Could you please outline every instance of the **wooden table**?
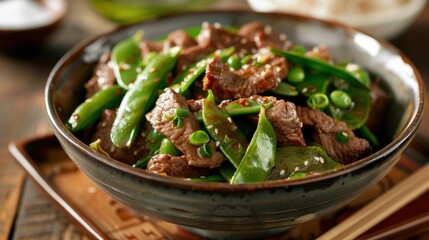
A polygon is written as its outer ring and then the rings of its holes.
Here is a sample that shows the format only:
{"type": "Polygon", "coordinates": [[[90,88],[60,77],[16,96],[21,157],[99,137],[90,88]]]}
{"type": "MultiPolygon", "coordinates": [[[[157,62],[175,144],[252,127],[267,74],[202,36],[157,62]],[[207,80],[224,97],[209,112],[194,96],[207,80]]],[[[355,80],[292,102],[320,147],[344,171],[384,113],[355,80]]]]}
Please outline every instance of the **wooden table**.
{"type": "MultiPolygon", "coordinates": [[[[0,53],[0,173],[0,239],[27,239],[31,237],[36,237],[42,239],[86,239],[63,215],[35,186],[25,175],[24,171],[21,169],[7,150],[8,143],[15,140],[51,132],[52,131],[45,112],[43,94],[45,83],[52,68],[62,55],[77,43],[83,40],[115,28],[116,25],[99,16],[92,10],[87,1],[77,0],[70,4],[70,11],[60,29],[54,33],[44,47],[38,50],[27,54],[15,55],[0,53]]],[[[429,4],[424,10],[409,29],[403,34],[392,42],[414,62],[429,86],[429,4]]],[[[429,142],[429,102],[426,106],[426,113],[418,134],[425,142],[429,142]]]]}

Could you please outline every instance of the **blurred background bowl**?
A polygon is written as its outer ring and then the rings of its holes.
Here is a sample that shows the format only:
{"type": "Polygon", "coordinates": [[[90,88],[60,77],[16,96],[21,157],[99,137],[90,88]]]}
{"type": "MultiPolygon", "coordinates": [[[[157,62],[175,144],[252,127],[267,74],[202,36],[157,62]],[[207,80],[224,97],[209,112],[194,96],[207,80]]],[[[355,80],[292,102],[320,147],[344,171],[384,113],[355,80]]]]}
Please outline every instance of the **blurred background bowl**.
{"type": "Polygon", "coordinates": [[[262,1],[258,0],[247,0],[249,4],[254,11],[269,12],[283,12],[296,13],[323,19],[334,20],[339,21],[352,26],[363,29],[374,35],[387,39],[393,39],[404,31],[410,25],[426,4],[426,0],[316,0],[266,0],[262,1]]]}
{"type": "Polygon", "coordinates": [[[334,22],[287,14],[274,14],[233,11],[205,12],[174,15],[121,28],[80,44],[63,57],[53,70],[46,85],[45,96],[46,108],[57,137],[65,151],[81,170],[86,175],[105,192],[137,213],[147,215],[183,226],[186,229],[203,236],[235,239],[245,237],[257,238],[287,230],[289,226],[323,216],[340,208],[375,184],[389,172],[415,135],[423,115],[424,87],[422,80],[414,65],[394,47],[385,41],[378,40],[350,27],[334,22]],[[66,128],[64,124],[77,105],[83,101],[85,93],[83,85],[92,76],[94,67],[100,57],[112,48],[118,41],[131,37],[139,30],[144,29],[146,39],[157,39],[174,30],[198,26],[203,22],[218,23],[227,26],[239,26],[255,20],[271,26],[273,31],[286,34],[291,41],[307,47],[324,44],[330,49],[335,60],[351,59],[373,74],[382,78],[384,87],[392,94],[392,101],[387,111],[387,120],[382,127],[383,138],[392,139],[387,145],[371,155],[337,170],[306,178],[289,181],[270,181],[251,184],[233,185],[222,183],[210,183],[190,181],[178,178],[164,176],[138,169],[94,151],[66,128]]]}
{"type": "Polygon", "coordinates": [[[89,0],[93,8],[104,17],[120,24],[128,24],[154,18],[172,13],[176,13],[186,11],[199,10],[204,9],[213,4],[214,0],[200,0],[196,1],[192,0],[137,0],[89,0]]]}
{"type": "Polygon", "coordinates": [[[67,11],[67,4],[65,0],[44,0],[40,1],[34,0],[4,0],[0,2],[0,49],[4,51],[25,51],[29,49],[38,48],[43,45],[45,41],[53,31],[57,29],[65,16],[67,11]]]}

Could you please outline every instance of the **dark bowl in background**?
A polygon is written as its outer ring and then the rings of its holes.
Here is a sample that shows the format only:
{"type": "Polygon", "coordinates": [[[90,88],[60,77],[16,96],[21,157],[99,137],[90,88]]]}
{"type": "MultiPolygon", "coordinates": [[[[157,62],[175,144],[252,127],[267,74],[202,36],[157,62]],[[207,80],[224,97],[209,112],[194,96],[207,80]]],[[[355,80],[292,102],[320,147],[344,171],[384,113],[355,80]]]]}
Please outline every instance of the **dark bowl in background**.
{"type": "Polygon", "coordinates": [[[136,212],[180,225],[193,232],[204,236],[220,238],[260,237],[286,230],[289,226],[325,215],[338,209],[374,184],[387,174],[415,135],[423,114],[424,88],[421,77],[411,62],[398,50],[388,43],[370,36],[355,29],[341,24],[288,14],[270,14],[235,11],[228,11],[179,14],[133,25],[105,34],[77,46],[64,56],[54,68],[46,85],[45,96],[47,112],[60,142],[65,151],[81,170],[104,191],[136,212]],[[330,48],[336,60],[351,59],[384,80],[383,84],[392,95],[392,102],[387,112],[387,118],[382,130],[383,137],[392,140],[381,149],[369,156],[335,171],[307,178],[290,181],[271,181],[252,184],[234,185],[219,183],[193,182],[171,177],[162,176],[141,170],[109,158],[92,150],[68,130],[64,124],[75,107],[83,100],[84,93],[83,84],[92,76],[92,69],[101,54],[109,49],[117,42],[133,35],[138,29],[144,29],[146,39],[155,39],[177,29],[196,26],[205,21],[237,26],[255,20],[271,25],[274,31],[285,33],[293,42],[308,46],[312,46],[324,43],[330,48]]]}

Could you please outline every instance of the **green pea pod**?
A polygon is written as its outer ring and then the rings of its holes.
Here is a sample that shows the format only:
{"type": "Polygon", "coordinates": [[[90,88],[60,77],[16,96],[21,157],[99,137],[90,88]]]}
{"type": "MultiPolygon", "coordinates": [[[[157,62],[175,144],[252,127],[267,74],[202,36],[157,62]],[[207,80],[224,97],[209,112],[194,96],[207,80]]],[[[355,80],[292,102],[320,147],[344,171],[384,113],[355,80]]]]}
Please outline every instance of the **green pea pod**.
{"type": "Polygon", "coordinates": [[[213,52],[203,59],[193,64],[189,67],[182,73],[175,78],[172,83],[172,87],[177,93],[182,94],[192,85],[199,76],[205,72],[208,63],[216,56],[218,56],[222,58],[230,56],[234,51],[234,46],[229,48],[218,51],[213,52]]]}
{"type": "Polygon", "coordinates": [[[135,34],[132,38],[126,39],[116,44],[113,48],[111,54],[111,59],[113,64],[113,68],[117,83],[125,89],[129,90],[129,84],[135,81],[137,77],[139,70],[140,66],[139,66],[142,62],[141,51],[139,43],[143,36],[143,32],[141,31],[135,34]]]}
{"type": "Polygon", "coordinates": [[[334,119],[346,122],[349,128],[353,130],[357,129],[364,125],[370,113],[371,101],[370,91],[349,87],[351,86],[345,87],[340,86],[342,85],[337,85],[337,88],[343,91],[348,94],[351,98],[353,103],[351,108],[346,109],[342,109],[338,107],[333,104],[328,104],[327,111],[334,119]]]}
{"type": "Polygon", "coordinates": [[[296,87],[291,84],[284,82],[280,82],[278,86],[275,88],[271,90],[271,92],[278,95],[287,96],[297,96],[299,93],[296,87]]]}
{"type": "MultiPolygon", "coordinates": [[[[229,116],[238,116],[243,115],[256,114],[260,112],[261,106],[262,105],[258,102],[253,100],[245,99],[238,99],[240,100],[236,100],[222,104],[221,105],[220,107],[227,112],[229,116]]],[[[198,112],[194,112],[194,114],[199,121],[203,121],[202,111],[196,111],[198,112]]],[[[267,109],[271,108],[273,104],[271,101],[261,104],[267,109]]]]}
{"type": "Polygon", "coordinates": [[[152,128],[151,128],[145,140],[145,146],[148,150],[148,154],[137,161],[133,166],[133,167],[140,168],[145,168],[147,164],[147,163],[154,154],[160,149],[162,142],[165,137],[162,133],[156,131],[152,128]]]}
{"type": "Polygon", "coordinates": [[[295,85],[298,91],[305,96],[308,97],[315,93],[321,93],[326,94],[326,92],[331,81],[329,75],[322,73],[313,73],[307,72],[303,81],[295,85]]]}
{"type": "Polygon", "coordinates": [[[115,85],[106,88],[99,91],[79,105],[74,111],[71,115],[66,125],[70,131],[75,132],[83,129],[87,127],[98,120],[102,111],[105,109],[117,107],[124,95],[124,91],[119,86],[115,85]]]}
{"type": "Polygon", "coordinates": [[[275,165],[272,170],[267,180],[285,179],[290,178],[296,178],[299,172],[302,178],[307,175],[324,172],[336,169],[343,166],[329,158],[322,148],[318,146],[308,146],[304,147],[290,146],[286,147],[278,148],[276,158],[275,165]]]}
{"type": "Polygon", "coordinates": [[[370,87],[370,78],[368,72],[360,67],[359,65],[352,63],[348,62],[346,63],[338,64],[338,67],[342,68],[346,71],[350,73],[356,77],[359,81],[363,83],[367,86],[370,87]]]}
{"type": "Polygon", "coordinates": [[[168,138],[164,138],[161,142],[161,144],[159,148],[159,154],[168,154],[174,156],[179,156],[181,153],[168,138]]]}
{"type": "Polygon", "coordinates": [[[113,144],[120,148],[131,146],[138,132],[141,123],[144,119],[144,116],[152,106],[155,100],[159,86],[165,85],[165,79],[167,75],[173,68],[180,52],[180,48],[175,47],[170,49],[169,49],[167,53],[158,55],[157,57],[152,60],[138,76],[135,82],[126,93],[117,111],[116,117],[113,123],[110,136],[113,144]]]}
{"type": "Polygon", "coordinates": [[[244,149],[248,146],[248,142],[244,135],[240,131],[228,113],[216,105],[214,97],[212,90],[208,90],[208,96],[204,99],[202,107],[203,122],[206,128],[213,139],[218,143],[221,150],[231,163],[236,167],[238,167],[245,153],[244,149]]]}
{"type": "MultiPolygon", "coordinates": [[[[261,109],[261,105],[259,102],[253,100],[245,99],[238,99],[240,100],[236,100],[229,102],[226,103],[221,106],[230,116],[235,116],[253,114],[259,113],[261,109]]],[[[273,103],[269,101],[263,104],[262,105],[263,107],[267,109],[271,108],[273,103]]]]}
{"type": "Polygon", "coordinates": [[[324,73],[331,74],[334,76],[345,80],[351,85],[358,89],[368,90],[371,88],[365,83],[360,81],[360,79],[356,78],[355,75],[347,71],[340,67],[331,64],[327,62],[317,58],[308,57],[291,51],[289,52],[271,48],[271,52],[275,54],[286,58],[292,62],[308,67],[311,69],[324,73]]]}
{"type": "Polygon", "coordinates": [[[265,108],[261,107],[258,124],[257,128],[242,160],[231,180],[231,183],[235,184],[265,181],[269,175],[275,163],[276,153],[276,142],[277,144],[276,134],[271,124],[265,115],[265,108]]]}

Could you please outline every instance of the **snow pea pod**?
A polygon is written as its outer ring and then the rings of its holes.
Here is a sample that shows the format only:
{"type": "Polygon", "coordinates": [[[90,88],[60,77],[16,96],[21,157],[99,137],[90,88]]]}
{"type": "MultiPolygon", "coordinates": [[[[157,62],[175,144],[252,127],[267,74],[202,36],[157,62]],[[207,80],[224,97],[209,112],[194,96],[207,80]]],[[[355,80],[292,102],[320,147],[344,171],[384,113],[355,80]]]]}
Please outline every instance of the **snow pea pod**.
{"type": "Polygon", "coordinates": [[[268,178],[270,180],[291,178],[304,177],[311,174],[320,173],[336,169],[343,166],[329,158],[322,148],[318,146],[308,146],[304,147],[290,146],[286,147],[278,148],[276,158],[275,165],[272,170],[268,178]]]}
{"type": "Polygon", "coordinates": [[[356,88],[353,88],[349,86],[342,86],[341,83],[337,84],[337,89],[341,90],[350,96],[352,100],[352,107],[347,109],[343,109],[332,104],[327,107],[327,111],[334,119],[339,120],[346,122],[349,128],[353,130],[357,129],[364,125],[370,113],[371,101],[370,91],[365,90],[356,88]]]}
{"type": "Polygon", "coordinates": [[[303,81],[299,83],[295,84],[295,86],[300,93],[309,98],[312,94],[317,93],[321,93],[326,94],[328,87],[328,86],[331,82],[329,75],[328,75],[324,73],[312,73],[308,71],[307,72],[303,81]]]}
{"type": "Polygon", "coordinates": [[[221,59],[230,56],[234,51],[234,47],[230,47],[225,49],[216,51],[210,54],[203,59],[193,64],[175,78],[172,83],[171,88],[174,89],[177,93],[182,94],[192,85],[199,76],[205,72],[207,65],[215,56],[219,56],[221,59]]]}
{"type": "Polygon", "coordinates": [[[138,74],[140,67],[141,62],[142,64],[141,50],[139,46],[139,43],[143,36],[143,32],[141,31],[136,33],[133,37],[124,40],[116,44],[113,48],[111,54],[111,58],[113,65],[113,69],[116,79],[117,83],[122,87],[127,90],[129,89],[129,84],[135,81],[138,74]]]}
{"type": "Polygon", "coordinates": [[[159,148],[159,154],[166,154],[174,156],[179,156],[181,153],[175,146],[171,141],[170,139],[166,138],[164,138],[161,142],[161,144],[159,148]]]}
{"type": "Polygon", "coordinates": [[[138,133],[139,128],[141,123],[144,119],[144,115],[152,106],[155,100],[158,88],[165,84],[165,80],[166,76],[173,68],[180,52],[180,47],[175,47],[168,50],[168,52],[159,55],[151,61],[137,77],[136,81],[132,85],[125,95],[117,111],[116,117],[113,123],[110,136],[113,144],[119,148],[130,147],[138,133]]]}
{"type": "Polygon", "coordinates": [[[255,114],[260,112],[261,106],[264,106],[265,109],[271,108],[273,103],[270,101],[267,102],[262,104],[256,101],[248,99],[240,99],[222,104],[221,103],[221,107],[231,116],[234,116],[251,114],[255,114]]]}
{"type": "Polygon", "coordinates": [[[258,125],[256,130],[241,162],[230,182],[234,184],[266,181],[275,163],[276,153],[276,142],[277,144],[276,134],[271,124],[265,115],[265,108],[262,106],[259,115],[258,125]]]}
{"type": "MultiPolygon", "coordinates": [[[[262,104],[256,101],[247,99],[238,99],[240,100],[236,100],[229,102],[221,103],[219,107],[220,107],[225,111],[227,112],[229,116],[238,116],[243,115],[256,114],[260,112],[261,105],[268,109],[272,107],[273,103],[269,101],[265,103],[262,104]]],[[[194,114],[199,121],[203,121],[203,118],[202,111],[196,111],[198,112],[194,112],[194,114]]]]}
{"type": "Polygon", "coordinates": [[[271,52],[275,54],[286,58],[292,62],[305,66],[317,71],[330,74],[341,79],[343,79],[356,88],[361,89],[368,90],[370,89],[369,85],[365,82],[363,82],[359,79],[353,74],[340,67],[331,64],[327,62],[320,59],[305,56],[305,55],[298,54],[295,52],[289,51],[284,51],[277,49],[271,48],[271,52]]]}
{"type": "Polygon", "coordinates": [[[244,155],[246,149],[249,143],[245,137],[238,128],[228,113],[216,105],[214,97],[212,90],[208,90],[208,96],[204,99],[202,107],[202,112],[203,120],[204,124],[210,135],[219,145],[219,147],[224,154],[231,163],[236,167],[238,167],[244,155]]]}
{"type": "Polygon", "coordinates": [[[284,82],[280,82],[277,87],[271,90],[271,92],[278,95],[287,96],[297,96],[299,93],[296,87],[291,84],[284,82]]]}
{"type": "Polygon", "coordinates": [[[145,139],[145,146],[148,150],[148,154],[145,156],[139,159],[133,166],[134,167],[141,168],[145,168],[148,162],[153,155],[160,149],[162,142],[165,137],[162,133],[156,131],[152,128],[151,128],[146,138],[145,139]]]}
{"type": "Polygon", "coordinates": [[[87,127],[91,124],[95,122],[100,116],[101,112],[105,109],[117,107],[124,95],[123,89],[117,85],[113,85],[99,91],[79,105],[74,111],[71,115],[66,125],[70,131],[75,132],[83,129],[87,127]]]}

